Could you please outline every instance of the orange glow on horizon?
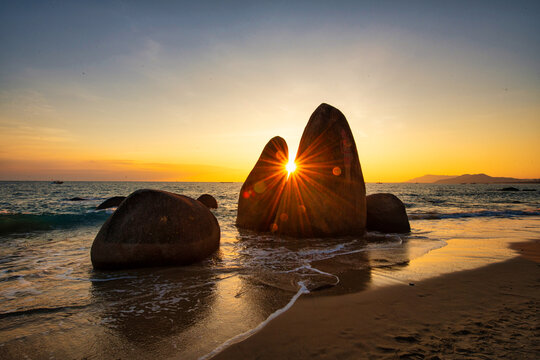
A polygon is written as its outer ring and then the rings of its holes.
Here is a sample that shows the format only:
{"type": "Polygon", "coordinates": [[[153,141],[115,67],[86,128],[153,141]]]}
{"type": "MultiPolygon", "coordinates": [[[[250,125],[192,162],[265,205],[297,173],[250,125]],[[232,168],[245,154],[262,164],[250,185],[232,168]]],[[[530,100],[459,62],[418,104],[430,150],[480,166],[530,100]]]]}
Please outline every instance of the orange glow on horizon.
{"type": "MultiPolygon", "coordinates": [[[[62,34],[65,24],[48,15],[37,18],[24,15],[22,7],[6,6],[4,10],[14,20],[5,24],[4,56],[0,58],[1,69],[6,69],[0,90],[0,180],[68,180],[95,181],[245,181],[269,139],[279,136],[296,149],[310,116],[322,101],[339,109],[345,116],[355,140],[365,182],[401,182],[425,175],[454,175],[485,173],[493,177],[540,178],[540,81],[538,81],[538,35],[532,30],[537,23],[519,7],[492,6],[480,23],[474,16],[462,17],[462,11],[444,11],[444,17],[429,6],[420,6],[405,17],[393,6],[370,12],[352,3],[334,9],[330,4],[313,7],[313,16],[292,20],[300,15],[286,5],[273,6],[270,15],[260,7],[239,7],[233,16],[210,20],[216,14],[195,6],[188,13],[173,5],[169,10],[130,4],[132,18],[107,17],[62,34]],[[186,21],[162,21],[175,8],[186,21]],[[48,46],[45,40],[61,34],[66,38],[48,46]],[[87,43],[108,44],[89,50],[87,43]],[[121,29],[137,28],[137,36],[121,29]],[[26,29],[40,27],[39,35],[26,29]],[[320,19],[325,19],[322,33],[320,19]]],[[[82,16],[88,7],[75,5],[62,17],[82,16]]],[[[279,165],[285,177],[292,154],[279,165]]],[[[299,160],[293,177],[304,170],[299,160]]]]}

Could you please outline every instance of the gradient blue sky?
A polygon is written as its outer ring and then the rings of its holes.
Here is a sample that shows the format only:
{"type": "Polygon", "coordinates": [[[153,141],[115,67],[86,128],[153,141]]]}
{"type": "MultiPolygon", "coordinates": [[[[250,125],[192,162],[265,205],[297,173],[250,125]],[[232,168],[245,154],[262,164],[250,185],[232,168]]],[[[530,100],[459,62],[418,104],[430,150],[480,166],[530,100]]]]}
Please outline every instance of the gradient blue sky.
{"type": "Polygon", "coordinates": [[[257,2],[147,2],[125,1],[89,2],[3,1],[0,5],[0,161],[0,179],[173,180],[244,180],[268,140],[278,134],[286,139],[293,154],[310,114],[323,101],[338,107],[350,121],[367,181],[401,181],[428,173],[453,174],[484,172],[494,176],[540,177],[540,32],[540,2],[480,2],[390,1],[367,2],[311,1],[307,2],[275,1],[263,5],[257,2]]]}

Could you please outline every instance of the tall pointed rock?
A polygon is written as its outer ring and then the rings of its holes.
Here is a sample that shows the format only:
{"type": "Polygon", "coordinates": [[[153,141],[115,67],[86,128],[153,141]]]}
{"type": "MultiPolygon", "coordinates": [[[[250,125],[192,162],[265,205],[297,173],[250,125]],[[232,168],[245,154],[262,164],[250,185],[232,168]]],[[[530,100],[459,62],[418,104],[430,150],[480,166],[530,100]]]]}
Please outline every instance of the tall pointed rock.
{"type": "Polygon", "coordinates": [[[266,145],[255,166],[248,176],[241,189],[239,197],[237,219],[236,223],[238,227],[259,231],[269,231],[272,222],[275,216],[280,199],[282,193],[287,179],[287,172],[285,168],[288,157],[288,148],[284,139],[278,136],[271,139],[266,145]]]}
{"type": "Polygon", "coordinates": [[[365,233],[366,213],[365,185],[354,138],[346,118],[338,109],[323,103],[312,114],[302,136],[296,158],[297,169],[287,180],[274,221],[270,226],[271,231],[284,235],[295,237],[325,237],[347,235],[359,235],[365,233]]]}

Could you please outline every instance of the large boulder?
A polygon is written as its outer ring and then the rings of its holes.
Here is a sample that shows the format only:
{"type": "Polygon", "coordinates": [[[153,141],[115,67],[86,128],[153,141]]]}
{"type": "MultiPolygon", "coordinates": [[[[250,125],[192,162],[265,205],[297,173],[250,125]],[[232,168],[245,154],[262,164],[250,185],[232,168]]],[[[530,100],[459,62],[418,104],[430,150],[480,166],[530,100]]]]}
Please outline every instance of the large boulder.
{"type": "Polygon", "coordinates": [[[113,215],[103,224],[92,245],[91,252],[91,259],[93,266],[97,269],[110,269],[170,265],[185,265],[199,261],[209,256],[219,248],[220,230],[217,220],[208,208],[200,202],[185,196],[157,190],[137,190],[123,201],[113,215]]]}
{"type": "Polygon", "coordinates": [[[349,235],[360,235],[365,232],[366,210],[365,185],[354,138],[346,118],[338,109],[323,103],[312,114],[302,136],[295,162],[298,168],[289,177],[276,214],[270,230],[283,235],[302,238],[309,237],[327,237],[349,235]]]}
{"type": "Polygon", "coordinates": [[[404,203],[399,198],[392,194],[388,193],[380,193],[376,194],[373,194],[366,197],[367,207],[367,222],[366,224],[367,230],[383,232],[384,233],[405,233],[410,232],[410,227],[404,203]]]}
{"type": "Polygon", "coordinates": [[[268,142],[254,167],[248,176],[241,189],[239,196],[237,218],[236,223],[238,227],[259,231],[269,231],[277,210],[287,177],[287,173],[285,167],[288,157],[288,148],[284,139],[280,137],[274,137],[268,142]]]}
{"type": "Polygon", "coordinates": [[[100,210],[114,207],[118,207],[126,197],[124,196],[115,196],[106,200],[96,207],[96,210],[100,210]]]}

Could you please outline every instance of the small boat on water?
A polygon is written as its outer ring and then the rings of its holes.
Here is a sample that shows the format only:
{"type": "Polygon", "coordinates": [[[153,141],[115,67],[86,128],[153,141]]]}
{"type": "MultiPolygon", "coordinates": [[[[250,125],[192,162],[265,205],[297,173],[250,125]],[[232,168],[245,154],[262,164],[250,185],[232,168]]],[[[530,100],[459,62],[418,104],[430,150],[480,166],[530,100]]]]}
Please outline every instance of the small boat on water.
{"type": "Polygon", "coordinates": [[[63,184],[63,181],[58,180],[54,180],[53,182],[52,180],[52,184],[63,184]]]}

